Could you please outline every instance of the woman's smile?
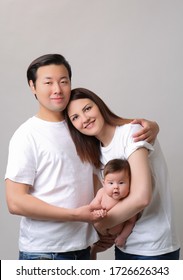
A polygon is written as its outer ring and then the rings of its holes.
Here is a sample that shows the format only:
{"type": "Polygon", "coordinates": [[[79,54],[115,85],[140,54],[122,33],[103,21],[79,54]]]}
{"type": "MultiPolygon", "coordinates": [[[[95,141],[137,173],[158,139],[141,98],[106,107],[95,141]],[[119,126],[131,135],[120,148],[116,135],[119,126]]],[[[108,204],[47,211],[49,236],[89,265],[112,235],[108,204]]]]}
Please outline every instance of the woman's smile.
{"type": "Polygon", "coordinates": [[[90,129],[94,127],[95,120],[91,121],[90,121],[86,124],[84,124],[84,128],[86,129],[90,129]]]}

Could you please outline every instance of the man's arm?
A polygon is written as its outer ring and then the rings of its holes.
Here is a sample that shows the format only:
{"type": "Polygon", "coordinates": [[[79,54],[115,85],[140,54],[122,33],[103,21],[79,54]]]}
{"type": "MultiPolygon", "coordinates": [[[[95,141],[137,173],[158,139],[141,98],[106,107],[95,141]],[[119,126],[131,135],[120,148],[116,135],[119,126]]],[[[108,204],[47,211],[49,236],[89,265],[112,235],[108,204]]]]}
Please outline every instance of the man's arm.
{"type": "Polygon", "coordinates": [[[92,212],[90,205],[83,206],[75,209],[70,209],[58,207],[47,203],[29,194],[29,189],[31,186],[24,184],[14,182],[7,178],[5,182],[6,186],[6,197],[9,210],[11,214],[14,214],[27,217],[34,219],[41,220],[45,220],[64,221],[62,222],[69,221],[94,222],[99,220],[102,218],[98,216],[92,212]]]}

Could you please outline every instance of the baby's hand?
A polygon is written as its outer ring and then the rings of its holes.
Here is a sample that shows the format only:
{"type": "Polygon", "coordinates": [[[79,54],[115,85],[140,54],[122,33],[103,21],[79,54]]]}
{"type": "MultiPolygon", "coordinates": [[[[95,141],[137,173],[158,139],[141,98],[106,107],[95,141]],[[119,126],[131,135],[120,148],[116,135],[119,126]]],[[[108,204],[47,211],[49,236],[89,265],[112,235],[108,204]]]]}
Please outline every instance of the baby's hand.
{"type": "Polygon", "coordinates": [[[93,210],[93,213],[95,217],[99,217],[104,218],[107,214],[107,213],[106,209],[99,209],[97,210],[93,210]]]}
{"type": "Polygon", "coordinates": [[[85,205],[78,208],[74,209],[74,216],[76,221],[89,222],[94,223],[98,222],[104,218],[102,217],[105,217],[107,212],[106,211],[105,209],[93,210],[91,206],[89,205],[85,205]]]}

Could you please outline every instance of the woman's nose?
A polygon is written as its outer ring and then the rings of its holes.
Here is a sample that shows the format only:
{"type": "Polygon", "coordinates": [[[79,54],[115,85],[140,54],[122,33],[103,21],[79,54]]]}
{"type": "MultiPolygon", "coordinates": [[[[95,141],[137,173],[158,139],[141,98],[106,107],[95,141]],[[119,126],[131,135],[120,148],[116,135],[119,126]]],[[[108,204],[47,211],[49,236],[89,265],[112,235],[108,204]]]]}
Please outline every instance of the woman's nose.
{"type": "Polygon", "coordinates": [[[89,116],[88,116],[84,114],[83,113],[82,118],[83,123],[87,123],[89,120],[90,119],[89,116]]]}

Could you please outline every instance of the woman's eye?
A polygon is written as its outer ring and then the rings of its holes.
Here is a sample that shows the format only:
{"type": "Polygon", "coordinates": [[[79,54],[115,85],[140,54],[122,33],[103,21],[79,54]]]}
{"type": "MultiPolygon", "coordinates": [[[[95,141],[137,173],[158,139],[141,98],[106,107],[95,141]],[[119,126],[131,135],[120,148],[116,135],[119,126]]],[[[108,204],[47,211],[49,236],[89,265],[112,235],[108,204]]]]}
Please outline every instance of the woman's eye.
{"type": "Polygon", "coordinates": [[[76,120],[78,117],[79,116],[75,116],[71,118],[71,120],[72,122],[76,120]]]}
{"type": "Polygon", "coordinates": [[[93,107],[89,106],[85,108],[85,111],[88,111],[93,107]]]}

